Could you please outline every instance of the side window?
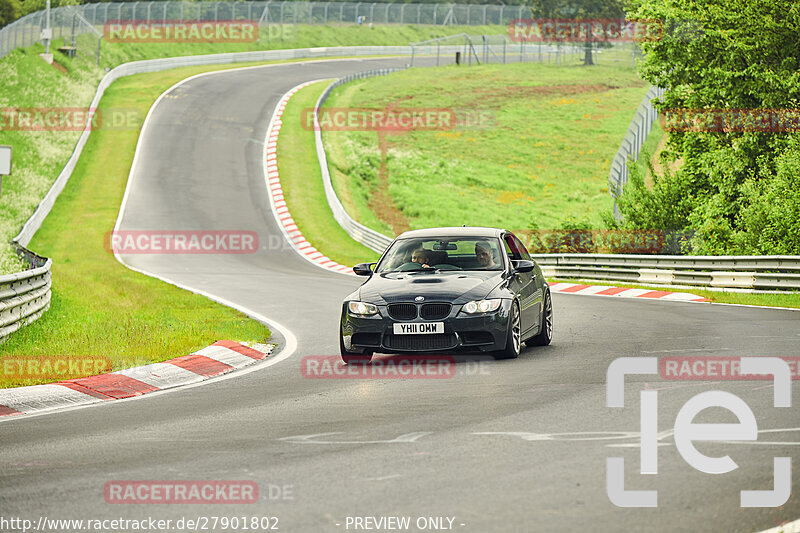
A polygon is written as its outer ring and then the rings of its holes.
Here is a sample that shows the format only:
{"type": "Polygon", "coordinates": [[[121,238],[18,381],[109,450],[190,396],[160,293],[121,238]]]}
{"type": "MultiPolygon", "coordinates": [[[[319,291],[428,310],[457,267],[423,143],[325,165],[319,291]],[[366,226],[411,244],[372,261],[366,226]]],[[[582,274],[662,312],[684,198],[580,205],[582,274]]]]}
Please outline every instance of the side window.
{"type": "Polygon", "coordinates": [[[521,259],[527,260],[531,260],[530,254],[524,245],[516,236],[510,235],[512,238],[521,257],[521,259]]]}
{"type": "Polygon", "coordinates": [[[514,260],[523,259],[517,247],[517,242],[513,235],[508,235],[504,236],[504,241],[506,252],[510,260],[514,260]]]}

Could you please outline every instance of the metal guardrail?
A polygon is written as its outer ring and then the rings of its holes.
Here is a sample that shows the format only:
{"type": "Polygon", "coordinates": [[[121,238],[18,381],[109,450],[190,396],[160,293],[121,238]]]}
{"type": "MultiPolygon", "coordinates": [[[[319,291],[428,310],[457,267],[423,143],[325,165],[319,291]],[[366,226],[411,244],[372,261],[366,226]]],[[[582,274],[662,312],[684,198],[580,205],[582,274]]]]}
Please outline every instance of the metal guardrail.
{"type": "Polygon", "coordinates": [[[37,319],[49,308],[51,296],[51,271],[52,261],[37,255],[23,247],[16,246],[17,254],[27,262],[31,269],[16,273],[0,276],[0,340],[27,324],[37,319]]]}
{"type": "Polygon", "coordinates": [[[620,221],[621,215],[616,204],[616,199],[622,194],[624,186],[628,179],[628,170],[627,163],[629,158],[636,162],[642,147],[647,138],[659,113],[652,104],[653,99],[663,97],[664,89],[651,86],[639,106],[627,130],[620,147],[613,158],[609,175],[609,192],[615,200],[613,208],[615,218],[620,221]]]}
{"type": "Polygon", "coordinates": [[[363,72],[341,78],[332,83],[325,89],[316,102],[313,115],[316,150],[327,200],[335,219],[346,232],[356,241],[377,252],[382,253],[386,249],[393,239],[361,224],[349,216],[335,192],[332,183],[318,119],[318,112],[334,88],[353,80],[385,75],[403,69],[397,68],[391,69],[382,69],[363,72]]]}
{"type": "Polygon", "coordinates": [[[662,255],[592,254],[531,254],[541,266],[544,274],[549,277],[589,279],[647,284],[688,285],[704,287],[764,290],[800,290],[800,256],[684,256],[662,255]]]}

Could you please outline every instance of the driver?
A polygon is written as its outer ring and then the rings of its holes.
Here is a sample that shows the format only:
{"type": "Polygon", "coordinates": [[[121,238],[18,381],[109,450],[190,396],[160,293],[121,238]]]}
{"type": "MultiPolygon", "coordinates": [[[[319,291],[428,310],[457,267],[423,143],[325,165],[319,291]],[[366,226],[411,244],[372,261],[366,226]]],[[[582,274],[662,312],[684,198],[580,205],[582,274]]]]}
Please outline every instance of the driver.
{"type": "Polygon", "coordinates": [[[491,247],[487,242],[478,242],[475,246],[475,253],[478,264],[481,268],[489,269],[495,267],[496,265],[491,247]]]}
{"type": "Polygon", "coordinates": [[[431,260],[429,252],[424,247],[419,247],[412,252],[412,257],[411,261],[419,264],[424,268],[431,268],[430,265],[431,260]]]}

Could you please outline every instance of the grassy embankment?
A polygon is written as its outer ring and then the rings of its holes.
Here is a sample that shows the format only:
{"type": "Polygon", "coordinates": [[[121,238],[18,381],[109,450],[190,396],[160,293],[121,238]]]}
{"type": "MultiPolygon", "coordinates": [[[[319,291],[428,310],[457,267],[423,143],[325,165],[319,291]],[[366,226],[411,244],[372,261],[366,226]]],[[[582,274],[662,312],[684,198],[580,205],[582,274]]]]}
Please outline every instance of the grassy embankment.
{"type": "Polygon", "coordinates": [[[336,90],[326,105],[332,107],[364,107],[437,108],[454,109],[457,114],[484,120],[478,127],[467,124],[449,130],[412,132],[388,136],[387,173],[381,177],[377,134],[373,132],[326,132],[325,137],[336,187],[347,207],[364,224],[391,235],[410,228],[464,224],[526,229],[533,223],[540,229],[560,228],[565,219],[581,220],[593,227],[602,227],[602,213],[610,211],[611,201],[608,191],[608,168],[646,87],[631,65],[600,65],[592,68],[534,64],[514,64],[466,68],[446,67],[437,70],[415,69],[385,77],[348,84],[336,90]]]}
{"type": "MultiPolygon", "coordinates": [[[[283,26],[280,31],[262,31],[258,41],[251,43],[111,43],[101,40],[101,67],[95,66],[90,36],[80,36],[84,57],[69,58],[55,51],[56,68],[48,65],[37,56],[45,49],[40,45],[16,50],[0,59],[0,108],[86,108],[90,103],[99,81],[105,73],[104,68],[111,68],[125,62],[153,58],[261,50],[328,46],[399,45],[464,31],[465,27],[401,26],[316,26],[283,26]]],[[[0,125],[0,143],[13,146],[13,174],[3,178],[0,200],[0,241],[7,242],[13,238],[41,200],[70,156],[79,135],[78,131],[13,131],[5,121],[0,125]]],[[[21,270],[22,266],[9,246],[0,246],[0,274],[21,270]]],[[[504,27],[469,27],[468,32],[501,33],[504,27]]]]}
{"type": "MultiPolygon", "coordinates": [[[[456,212],[467,223],[526,228],[524,212],[538,222],[539,228],[558,228],[560,223],[570,217],[600,225],[599,212],[611,206],[607,190],[607,168],[630,119],[628,111],[638,105],[643,91],[629,78],[588,79],[587,83],[619,86],[624,79],[635,86],[621,94],[594,95],[554,98],[548,94],[577,83],[574,73],[554,72],[545,66],[522,65],[513,67],[539,83],[551,76],[551,86],[523,85],[513,76],[489,67],[490,75],[503,80],[497,86],[469,78],[468,73],[455,68],[397,73],[389,77],[410,77],[414,83],[403,84],[385,77],[345,85],[325,106],[330,107],[384,107],[392,103],[389,87],[403,87],[397,98],[402,107],[442,107],[444,101],[457,108],[462,86],[481,85],[479,94],[490,95],[489,110],[497,111],[498,101],[511,100],[496,113],[498,128],[473,131],[418,132],[390,137],[393,147],[389,150],[388,196],[412,228],[462,223],[451,213],[456,212]],[[588,121],[602,112],[609,118],[619,115],[610,106],[630,104],[615,123],[616,137],[588,121]],[[515,92],[527,92],[530,101],[521,101],[515,92]],[[549,106],[553,115],[550,121],[542,119],[549,106]],[[595,146],[602,140],[603,153],[586,146],[595,146]],[[478,138],[483,138],[490,147],[478,146],[478,138]],[[381,85],[373,94],[371,84],[381,81],[381,85]],[[428,210],[413,218],[408,213],[419,213],[422,207],[428,210]],[[504,166],[502,156],[514,162],[504,166]],[[524,186],[538,192],[524,193],[524,186]],[[414,93],[411,99],[403,90],[414,93]]],[[[306,237],[322,251],[345,265],[374,259],[375,255],[362,247],[348,247],[348,240],[328,212],[313,151],[302,147],[313,146],[313,133],[299,127],[299,111],[314,104],[325,83],[300,91],[289,103],[280,138],[280,170],[284,189],[298,191],[286,196],[291,212],[306,237]],[[303,179],[310,174],[316,178],[312,183],[303,179]]],[[[325,137],[330,166],[340,198],[357,219],[389,235],[395,235],[382,213],[371,208],[375,191],[381,186],[377,170],[380,165],[377,134],[360,132],[326,132],[325,137]]],[[[790,307],[800,307],[797,294],[760,294],[690,290],[715,302],[790,307]]],[[[664,132],[656,125],[644,148],[646,153],[653,154],[664,132]]],[[[474,102],[475,96],[463,91],[474,102]]]]}
{"type": "MultiPolygon", "coordinates": [[[[10,336],[1,346],[3,357],[80,356],[109,356],[114,370],[159,361],[189,353],[220,339],[264,342],[270,334],[267,328],[237,312],[199,296],[131,271],[119,264],[105,246],[106,234],[113,228],[124,191],[140,127],[122,129],[101,129],[92,133],[75,172],[47,220],[30,245],[32,249],[54,259],[53,273],[54,287],[51,308],[41,319],[10,336]]],[[[141,118],[159,94],[178,81],[200,72],[225,69],[232,66],[182,68],[159,73],[138,75],[120,80],[107,90],[101,107],[134,109],[141,118]]],[[[40,381],[25,379],[3,379],[0,387],[35,384],[40,381]]]]}

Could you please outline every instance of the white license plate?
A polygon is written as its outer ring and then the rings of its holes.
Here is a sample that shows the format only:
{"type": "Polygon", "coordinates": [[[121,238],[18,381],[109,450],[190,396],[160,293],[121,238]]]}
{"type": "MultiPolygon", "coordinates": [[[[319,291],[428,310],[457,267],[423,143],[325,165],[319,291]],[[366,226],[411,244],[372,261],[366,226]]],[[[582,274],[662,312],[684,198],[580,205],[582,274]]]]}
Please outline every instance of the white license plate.
{"type": "Polygon", "coordinates": [[[429,334],[444,333],[444,322],[430,322],[426,323],[393,323],[393,330],[394,334],[429,334]]]}

